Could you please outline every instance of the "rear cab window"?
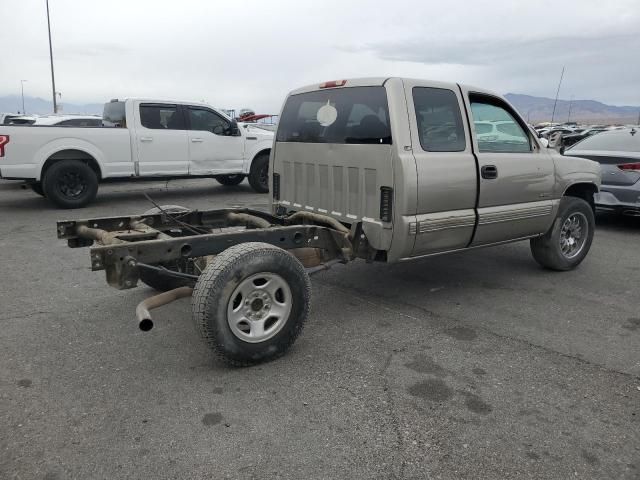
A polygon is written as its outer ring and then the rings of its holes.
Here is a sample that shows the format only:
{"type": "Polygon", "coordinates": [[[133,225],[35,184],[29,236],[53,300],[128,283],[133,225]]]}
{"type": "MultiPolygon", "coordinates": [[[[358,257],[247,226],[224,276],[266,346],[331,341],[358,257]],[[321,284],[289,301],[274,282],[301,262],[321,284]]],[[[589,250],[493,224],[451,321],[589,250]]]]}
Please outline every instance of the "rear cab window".
{"type": "Polygon", "coordinates": [[[379,144],[388,145],[392,143],[387,97],[385,88],[381,86],[355,87],[335,88],[304,93],[289,96],[284,107],[277,131],[276,141],[281,142],[349,144],[379,144]]]}
{"type": "Polygon", "coordinates": [[[102,121],[105,126],[126,128],[126,109],[124,101],[119,101],[115,100],[105,104],[103,111],[103,119],[102,121]]]}
{"type": "Polygon", "coordinates": [[[423,150],[431,152],[457,152],[466,150],[466,143],[463,122],[457,97],[453,91],[441,88],[423,87],[414,87],[412,90],[420,143],[423,150]]]}

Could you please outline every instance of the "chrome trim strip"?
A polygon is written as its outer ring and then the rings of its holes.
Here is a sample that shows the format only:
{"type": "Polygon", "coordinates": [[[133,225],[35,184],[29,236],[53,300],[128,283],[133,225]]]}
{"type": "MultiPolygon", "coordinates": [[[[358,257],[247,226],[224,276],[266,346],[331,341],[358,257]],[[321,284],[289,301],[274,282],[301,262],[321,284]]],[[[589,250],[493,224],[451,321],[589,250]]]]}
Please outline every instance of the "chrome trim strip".
{"type": "Polygon", "coordinates": [[[484,212],[480,208],[479,215],[479,225],[483,225],[522,220],[533,218],[547,216],[551,215],[553,209],[553,205],[550,201],[548,205],[538,205],[530,207],[523,207],[510,209],[505,211],[491,212],[484,212]]]}

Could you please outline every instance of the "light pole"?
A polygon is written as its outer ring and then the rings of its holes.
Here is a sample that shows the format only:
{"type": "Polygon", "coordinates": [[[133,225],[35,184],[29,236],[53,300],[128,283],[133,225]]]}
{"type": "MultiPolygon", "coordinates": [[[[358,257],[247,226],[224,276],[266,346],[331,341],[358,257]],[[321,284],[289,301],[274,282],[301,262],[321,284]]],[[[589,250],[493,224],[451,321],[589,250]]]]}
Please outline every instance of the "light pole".
{"type": "Polygon", "coordinates": [[[560,78],[556,95],[554,103],[552,115],[551,124],[553,124],[555,116],[556,105],[558,100],[558,97],[563,77],[565,69],[565,67],[563,66],[560,78]]]}
{"type": "Polygon", "coordinates": [[[50,55],[51,77],[52,81],[53,103],[53,114],[57,113],[56,91],[55,84],[54,69],[52,48],[51,33],[50,21],[49,10],[49,2],[50,1],[46,0],[47,20],[49,45],[50,55]]]}
{"type": "Polygon", "coordinates": [[[26,80],[20,80],[21,84],[21,89],[22,107],[22,114],[24,115],[26,114],[24,98],[24,83],[28,81],[26,80]]]}

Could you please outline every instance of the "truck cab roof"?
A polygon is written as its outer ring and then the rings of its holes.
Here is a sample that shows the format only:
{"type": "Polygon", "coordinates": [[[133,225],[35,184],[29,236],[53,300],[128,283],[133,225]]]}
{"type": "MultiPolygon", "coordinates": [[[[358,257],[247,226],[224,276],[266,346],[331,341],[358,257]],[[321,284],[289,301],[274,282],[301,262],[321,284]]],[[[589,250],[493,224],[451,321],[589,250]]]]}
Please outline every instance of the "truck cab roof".
{"type": "Polygon", "coordinates": [[[372,86],[383,86],[390,80],[407,81],[414,83],[421,83],[442,88],[455,89],[459,86],[471,91],[490,95],[499,96],[499,94],[486,89],[464,84],[436,80],[420,79],[405,77],[363,77],[359,78],[342,79],[307,85],[291,91],[289,95],[294,95],[327,88],[355,87],[372,86]]]}

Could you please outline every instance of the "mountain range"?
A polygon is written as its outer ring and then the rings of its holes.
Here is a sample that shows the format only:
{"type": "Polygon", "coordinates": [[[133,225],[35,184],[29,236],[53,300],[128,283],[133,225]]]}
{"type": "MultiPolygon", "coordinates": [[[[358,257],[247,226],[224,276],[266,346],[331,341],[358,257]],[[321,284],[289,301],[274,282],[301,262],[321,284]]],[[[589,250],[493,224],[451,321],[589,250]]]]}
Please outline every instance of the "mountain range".
{"type": "MultiPolygon", "coordinates": [[[[53,112],[52,101],[37,97],[25,96],[24,101],[25,111],[29,114],[49,114],[53,112]]],[[[102,114],[103,108],[103,103],[94,103],[79,105],[62,102],[62,107],[59,111],[63,113],[94,114],[102,114]]],[[[7,96],[0,96],[0,112],[5,113],[22,113],[22,98],[18,95],[9,95],[7,96]]]]}
{"type": "MultiPolygon", "coordinates": [[[[558,100],[556,106],[554,120],[561,122],[569,120],[581,123],[588,123],[619,124],[640,123],[640,106],[614,106],[591,100],[558,100]]],[[[554,99],[513,93],[507,93],[506,97],[516,108],[525,119],[531,123],[546,121],[551,121],[553,112],[554,99]]],[[[25,96],[24,99],[26,112],[33,114],[44,114],[52,112],[52,102],[38,97],[25,96]]],[[[101,114],[103,109],[103,103],[75,104],[70,104],[62,102],[62,113],[101,114]]],[[[19,95],[0,96],[0,112],[17,112],[22,110],[22,99],[19,95]]]]}
{"type": "Polygon", "coordinates": [[[546,121],[551,121],[552,115],[556,122],[574,121],[579,123],[594,124],[640,124],[640,106],[614,106],[591,100],[562,100],[558,99],[554,114],[553,110],[554,104],[554,99],[520,94],[509,93],[504,96],[530,124],[546,121]]]}

